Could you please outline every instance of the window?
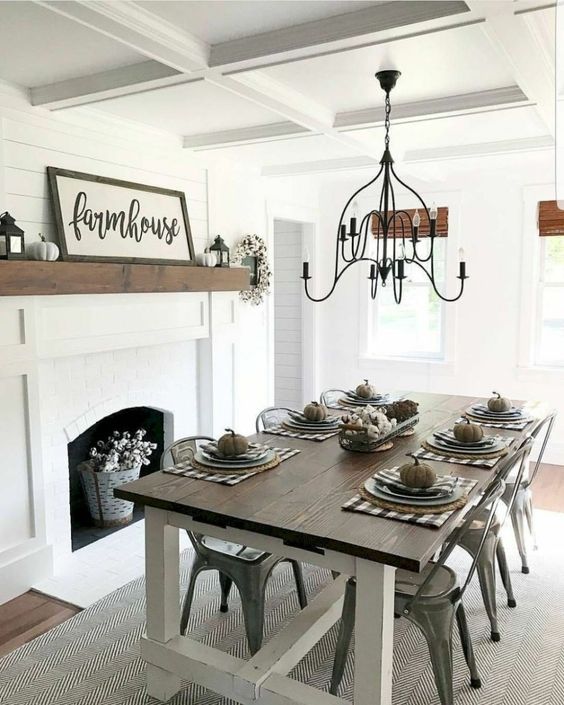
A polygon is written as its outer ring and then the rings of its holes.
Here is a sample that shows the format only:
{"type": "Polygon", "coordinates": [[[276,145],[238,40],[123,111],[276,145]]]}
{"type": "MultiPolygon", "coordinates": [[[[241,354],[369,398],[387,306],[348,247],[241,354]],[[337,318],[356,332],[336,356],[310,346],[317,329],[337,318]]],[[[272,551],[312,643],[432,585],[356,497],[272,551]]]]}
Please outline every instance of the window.
{"type": "Polygon", "coordinates": [[[538,303],[536,320],[537,326],[535,363],[543,365],[564,365],[564,235],[553,235],[540,238],[540,257],[538,303]]]}
{"type": "MultiPolygon", "coordinates": [[[[407,278],[403,283],[403,293],[401,305],[396,305],[390,281],[386,287],[379,285],[376,301],[369,304],[369,316],[368,355],[376,357],[388,357],[434,359],[444,359],[444,304],[436,295],[427,277],[416,264],[406,265],[407,278]]],[[[436,237],[434,244],[435,271],[438,287],[445,282],[447,237],[436,237]]],[[[426,238],[421,240],[418,249],[424,257],[429,252],[430,240],[426,238]]]]}

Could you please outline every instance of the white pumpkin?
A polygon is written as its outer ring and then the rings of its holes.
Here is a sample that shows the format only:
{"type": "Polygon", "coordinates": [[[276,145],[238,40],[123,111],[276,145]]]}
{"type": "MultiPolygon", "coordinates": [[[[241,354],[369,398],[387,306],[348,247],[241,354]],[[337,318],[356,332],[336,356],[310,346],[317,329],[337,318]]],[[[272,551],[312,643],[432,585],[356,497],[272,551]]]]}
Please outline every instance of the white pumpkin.
{"type": "Polygon", "coordinates": [[[54,243],[46,241],[45,237],[40,234],[40,241],[29,244],[26,253],[29,259],[40,261],[56,261],[59,256],[59,247],[54,243]]]}
{"type": "Polygon", "coordinates": [[[196,254],[196,261],[199,266],[211,267],[215,267],[217,263],[217,259],[215,254],[210,252],[208,248],[202,253],[196,254]]]}

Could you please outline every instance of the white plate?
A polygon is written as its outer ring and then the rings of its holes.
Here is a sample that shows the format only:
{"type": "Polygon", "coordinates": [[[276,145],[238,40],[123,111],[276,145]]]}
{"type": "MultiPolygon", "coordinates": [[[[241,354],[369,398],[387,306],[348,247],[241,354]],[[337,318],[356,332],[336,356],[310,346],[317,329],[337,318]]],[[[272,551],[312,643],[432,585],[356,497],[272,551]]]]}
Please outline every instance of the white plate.
{"type": "MultiPolygon", "coordinates": [[[[436,506],[444,504],[448,504],[457,500],[464,496],[464,491],[458,484],[451,495],[447,497],[435,498],[416,498],[412,497],[404,499],[403,498],[394,496],[394,503],[399,504],[413,505],[430,506],[436,506]]],[[[388,501],[392,501],[390,495],[381,491],[377,486],[373,478],[369,478],[364,485],[365,489],[376,498],[388,501]]]]}
{"type": "Polygon", "coordinates": [[[283,428],[291,431],[309,433],[332,433],[338,431],[338,426],[326,426],[322,427],[311,425],[299,424],[291,420],[289,420],[282,423],[283,428]]]}
{"type": "Polygon", "coordinates": [[[331,427],[338,426],[340,422],[340,418],[335,416],[327,417],[326,419],[319,421],[314,421],[307,419],[304,415],[297,412],[289,412],[288,414],[292,421],[296,423],[305,425],[319,427],[319,428],[326,427],[330,428],[331,427]]]}
{"type": "Polygon", "coordinates": [[[229,462],[238,461],[254,460],[264,456],[269,447],[257,444],[250,445],[248,450],[245,453],[230,457],[222,454],[218,449],[216,443],[210,443],[202,447],[201,451],[213,459],[229,461],[229,462]]]}
{"type": "Polygon", "coordinates": [[[456,486],[456,484],[451,492],[447,493],[443,491],[442,493],[436,492],[433,494],[417,494],[397,492],[379,482],[374,479],[375,486],[383,493],[387,494],[391,497],[396,497],[406,499],[432,499],[447,498],[451,497],[456,486]]]}

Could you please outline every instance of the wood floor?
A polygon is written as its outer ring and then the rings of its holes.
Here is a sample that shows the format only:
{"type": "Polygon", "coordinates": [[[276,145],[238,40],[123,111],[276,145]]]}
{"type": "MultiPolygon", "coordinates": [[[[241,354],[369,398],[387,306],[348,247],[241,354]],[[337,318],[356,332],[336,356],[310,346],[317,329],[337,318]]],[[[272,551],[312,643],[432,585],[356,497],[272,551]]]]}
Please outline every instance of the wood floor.
{"type": "MultiPolygon", "coordinates": [[[[31,591],[0,606],[0,657],[51,629],[80,611],[78,607],[57,600],[33,591],[31,591]]],[[[539,509],[564,513],[564,468],[559,466],[543,464],[535,481],[534,492],[534,506],[539,509]]]]}
{"type": "Polygon", "coordinates": [[[0,606],[0,656],[4,655],[44,633],[78,613],[80,608],[57,600],[34,591],[30,591],[0,606]]]}

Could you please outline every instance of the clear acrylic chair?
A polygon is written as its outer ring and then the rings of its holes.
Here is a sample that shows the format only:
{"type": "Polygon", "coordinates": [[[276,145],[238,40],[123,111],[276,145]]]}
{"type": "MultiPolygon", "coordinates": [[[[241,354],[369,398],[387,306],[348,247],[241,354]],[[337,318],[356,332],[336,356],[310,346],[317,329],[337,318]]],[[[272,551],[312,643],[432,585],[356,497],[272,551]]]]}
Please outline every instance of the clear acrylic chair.
{"type": "MultiPolygon", "coordinates": [[[[511,519],[518,550],[520,555],[523,573],[528,574],[529,570],[525,537],[525,518],[535,544],[536,540],[533,521],[533,504],[531,487],[537,475],[548,441],[550,437],[557,413],[553,411],[538,422],[531,432],[531,436],[536,440],[544,428],[546,430],[539,453],[534,465],[532,473],[524,472],[519,484],[510,512],[511,519]]],[[[516,477],[508,477],[507,485],[503,500],[506,504],[511,498],[516,481],[516,477]]]]}
{"type": "MultiPolygon", "coordinates": [[[[475,518],[484,514],[488,517],[483,526],[481,545],[485,542],[493,516],[493,512],[501,497],[504,487],[503,481],[495,477],[476,506],[469,509],[461,525],[450,535],[438,560],[427,565],[420,574],[398,569],[396,573],[394,611],[397,616],[407,618],[421,630],[427,642],[437,689],[442,705],[453,705],[452,629],[456,618],[466,662],[471,675],[470,686],[479,688],[481,683],[475,660],[462,599],[476,569],[479,550],[462,585],[454,570],[444,563],[468,531],[475,518]]],[[[342,616],[338,636],[330,687],[330,692],[336,696],[343,674],[354,626],[356,594],[356,578],[350,578],[346,585],[342,616]]]]}
{"type": "Polygon", "coordinates": [[[256,432],[258,433],[269,428],[280,425],[288,416],[288,412],[293,410],[287,407],[278,407],[272,406],[264,409],[257,415],[255,423],[256,432]]]}
{"type": "Polygon", "coordinates": [[[324,405],[329,408],[340,408],[339,401],[346,393],[344,390],[338,389],[329,389],[322,392],[320,396],[320,403],[324,405]]]}
{"type": "MultiPolygon", "coordinates": [[[[249,649],[252,654],[256,653],[262,645],[263,635],[266,584],[275,566],[279,563],[288,559],[274,555],[239,544],[187,531],[188,535],[194,548],[194,556],[187,590],[183,601],[180,630],[182,635],[186,632],[193,600],[196,579],[201,572],[209,570],[218,570],[221,592],[220,612],[228,611],[228,599],[231,587],[234,582],[240,595],[249,649]]],[[[166,448],[161,457],[161,469],[166,466],[169,453],[174,463],[190,460],[200,443],[215,440],[206,436],[193,436],[180,439],[166,448]]],[[[308,604],[304,586],[301,565],[296,561],[291,560],[299,604],[302,609],[308,604]]]]}
{"type": "Polygon", "coordinates": [[[460,547],[467,551],[472,557],[478,556],[476,568],[484,604],[490,623],[491,640],[496,641],[500,640],[497,616],[496,591],[496,558],[507,597],[508,607],[517,607],[513,591],[504,547],[501,537],[501,531],[506,520],[512,510],[520,482],[526,470],[534,438],[529,436],[522,441],[516,452],[510,454],[501,462],[501,466],[497,472],[497,477],[504,482],[505,511],[501,511],[503,504],[499,504],[499,509],[492,518],[490,528],[482,544],[483,525],[490,518],[485,515],[476,517],[460,541],[460,547]],[[507,481],[511,475],[516,483],[508,486],[507,481]]]}

